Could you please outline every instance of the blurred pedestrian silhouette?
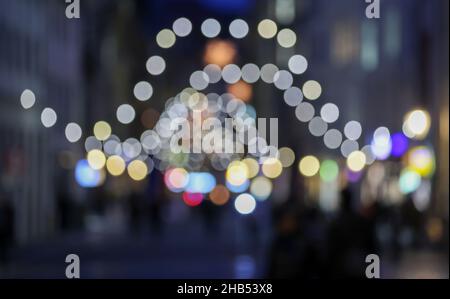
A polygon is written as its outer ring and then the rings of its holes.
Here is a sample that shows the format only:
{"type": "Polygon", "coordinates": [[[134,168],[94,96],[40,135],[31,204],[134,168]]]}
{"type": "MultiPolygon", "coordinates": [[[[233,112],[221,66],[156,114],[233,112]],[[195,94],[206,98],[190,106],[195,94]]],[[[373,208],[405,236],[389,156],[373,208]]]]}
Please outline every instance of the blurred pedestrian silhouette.
{"type": "Polygon", "coordinates": [[[350,189],[346,188],[341,191],[341,201],[340,210],[337,216],[331,223],[328,232],[328,241],[327,275],[331,278],[364,278],[365,264],[365,257],[370,254],[374,253],[374,231],[369,222],[355,211],[352,193],[350,189]]]}

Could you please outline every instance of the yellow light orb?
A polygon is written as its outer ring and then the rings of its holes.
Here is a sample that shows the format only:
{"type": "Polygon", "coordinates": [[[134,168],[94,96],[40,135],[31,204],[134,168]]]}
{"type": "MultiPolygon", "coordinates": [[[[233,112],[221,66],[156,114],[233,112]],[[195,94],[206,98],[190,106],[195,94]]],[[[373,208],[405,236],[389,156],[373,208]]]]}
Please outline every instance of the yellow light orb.
{"type": "Polygon", "coordinates": [[[286,147],[279,149],[279,158],[281,163],[284,168],[290,167],[295,161],[295,154],[293,150],[287,147],[286,147]]]}
{"type": "Polygon", "coordinates": [[[227,169],[226,176],[227,181],[231,184],[237,186],[244,184],[247,180],[249,176],[249,172],[248,168],[246,164],[240,161],[233,161],[228,167],[227,169]]]}
{"type": "Polygon", "coordinates": [[[305,98],[306,98],[310,100],[315,100],[319,98],[322,92],[322,88],[320,84],[316,81],[312,80],[305,82],[302,89],[305,98]]]}
{"type": "Polygon", "coordinates": [[[129,175],[132,179],[136,181],[140,181],[146,178],[148,171],[147,165],[142,161],[138,160],[133,160],[128,166],[127,170],[129,175]]]}
{"type": "Polygon", "coordinates": [[[354,151],[348,156],[347,161],[347,165],[350,170],[354,172],[358,172],[365,168],[366,162],[366,157],[364,153],[360,151],[354,151]]]}
{"type": "Polygon", "coordinates": [[[263,20],[258,24],[258,32],[262,38],[269,39],[274,37],[277,33],[278,29],[276,24],[274,21],[267,19],[263,20]]]}
{"type": "Polygon", "coordinates": [[[115,155],[108,158],[106,162],[106,167],[109,173],[113,176],[119,176],[123,174],[125,170],[126,166],[125,161],[119,156],[115,155]]]}
{"type": "Polygon", "coordinates": [[[412,149],[408,152],[407,157],[407,163],[410,168],[421,175],[423,177],[428,177],[434,173],[435,167],[435,161],[433,151],[428,148],[424,146],[420,146],[412,149]]]}
{"type": "Polygon", "coordinates": [[[412,133],[416,139],[421,139],[425,138],[429,131],[431,123],[431,119],[429,113],[424,110],[414,110],[406,115],[405,121],[406,130],[412,133]]]}
{"type": "Polygon", "coordinates": [[[99,150],[95,149],[88,152],[87,156],[87,160],[90,167],[95,170],[99,170],[103,168],[104,167],[106,162],[106,158],[103,152],[99,150]]]}
{"type": "Polygon", "coordinates": [[[267,178],[262,176],[254,179],[251,184],[250,189],[251,194],[258,200],[262,200],[261,201],[265,200],[269,197],[272,192],[273,188],[273,186],[272,181],[267,178]]]}
{"type": "Polygon", "coordinates": [[[112,132],[111,127],[107,122],[103,121],[98,121],[94,126],[94,135],[98,140],[103,141],[104,141],[110,137],[111,133],[112,132]]]}
{"type": "Polygon", "coordinates": [[[300,161],[299,166],[299,170],[301,174],[307,177],[311,177],[317,174],[320,168],[320,163],[318,159],[314,156],[306,156],[300,161]]]}
{"type": "Polygon", "coordinates": [[[167,29],[162,29],[157,35],[156,40],[158,45],[162,48],[166,49],[171,47],[175,44],[176,40],[176,36],[175,35],[171,30],[167,29]]]}
{"type": "Polygon", "coordinates": [[[251,158],[247,158],[241,161],[247,166],[248,170],[248,179],[254,178],[254,177],[258,175],[259,171],[259,165],[257,161],[255,159],[251,158]]]}
{"type": "Polygon", "coordinates": [[[263,163],[262,167],[262,171],[265,176],[269,178],[274,179],[280,176],[281,175],[283,166],[279,160],[275,158],[267,158],[263,163]]]}
{"type": "Polygon", "coordinates": [[[297,38],[296,33],[290,29],[283,29],[278,33],[277,38],[277,40],[280,46],[284,48],[288,48],[292,47],[296,44],[297,38]]]}

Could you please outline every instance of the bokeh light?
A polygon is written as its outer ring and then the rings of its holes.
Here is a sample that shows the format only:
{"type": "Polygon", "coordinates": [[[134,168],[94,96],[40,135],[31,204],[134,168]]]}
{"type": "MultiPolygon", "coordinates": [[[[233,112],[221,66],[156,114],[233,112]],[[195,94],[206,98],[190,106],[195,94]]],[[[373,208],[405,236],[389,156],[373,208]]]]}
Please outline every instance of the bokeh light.
{"type": "Polygon", "coordinates": [[[320,168],[320,163],[318,159],[314,156],[307,156],[303,158],[302,158],[299,164],[299,170],[301,174],[307,177],[311,177],[317,174],[320,168]]]}
{"type": "Polygon", "coordinates": [[[91,168],[87,160],[81,160],[76,164],[75,171],[75,178],[77,182],[81,187],[86,188],[92,188],[100,186],[104,181],[105,175],[103,170],[96,170],[91,168]]]}
{"type": "Polygon", "coordinates": [[[165,172],[164,179],[166,185],[169,190],[176,193],[184,191],[187,186],[189,182],[189,173],[183,168],[173,168],[175,169],[170,169],[165,172]]]}
{"type": "Polygon", "coordinates": [[[339,130],[335,129],[331,129],[326,132],[324,136],[324,143],[327,148],[332,149],[336,149],[340,147],[342,143],[343,138],[342,134],[339,130]]]}
{"type": "Polygon", "coordinates": [[[371,150],[378,160],[384,160],[388,158],[391,152],[392,147],[392,143],[390,134],[389,130],[385,127],[379,127],[374,133],[373,138],[371,144],[371,150]]]}
{"type": "Polygon", "coordinates": [[[31,90],[27,89],[23,91],[20,97],[20,101],[23,108],[25,109],[29,109],[34,106],[34,105],[36,101],[35,95],[31,90]]]}
{"type": "Polygon", "coordinates": [[[292,86],[293,82],[293,78],[292,74],[288,71],[284,70],[280,70],[275,73],[273,79],[275,87],[281,90],[286,90],[292,86]]]}
{"type": "Polygon", "coordinates": [[[148,169],[146,163],[140,160],[135,160],[128,164],[127,170],[128,174],[133,180],[137,181],[141,181],[145,179],[148,173],[148,169]]]}
{"type": "Polygon", "coordinates": [[[298,75],[301,74],[302,74],[307,70],[308,66],[308,62],[304,56],[300,55],[295,55],[291,57],[288,62],[288,66],[291,72],[298,75]]]}
{"type": "Polygon", "coordinates": [[[82,130],[80,126],[76,123],[70,123],[66,126],[65,130],[65,134],[66,138],[69,142],[74,143],[80,140],[82,136],[82,130]]]}
{"type": "Polygon", "coordinates": [[[253,89],[251,85],[241,80],[237,82],[228,86],[227,91],[245,102],[249,102],[252,97],[253,93],[253,89]]]}
{"type": "Polygon", "coordinates": [[[256,201],[253,196],[247,193],[245,193],[240,195],[235,199],[235,203],[234,204],[235,208],[240,214],[245,215],[250,214],[255,210],[256,206],[256,201]]]}
{"type": "Polygon", "coordinates": [[[163,73],[166,67],[166,63],[164,59],[160,56],[159,56],[156,55],[149,58],[146,63],[146,68],[148,72],[152,75],[159,75],[163,73]]]}
{"type": "Polygon", "coordinates": [[[230,84],[234,84],[237,83],[240,79],[242,74],[240,69],[237,65],[233,64],[229,64],[225,66],[222,71],[222,77],[224,81],[230,84]]]}
{"type": "Polygon", "coordinates": [[[328,125],[321,117],[317,116],[310,120],[308,127],[311,134],[312,135],[318,137],[322,136],[327,132],[328,126],[328,125]]]}
{"type": "Polygon", "coordinates": [[[176,40],[176,35],[171,30],[167,29],[163,29],[158,33],[156,37],[156,41],[159,47],[166,49],[171,47],[175,44],[176,40]]]}
{"type": "Polygon", "coordinates": [[[249,177],[249,171],[246,163],[244,163],[240,161],[233,161],[228,167],[226,173],[226,179],[230,184],[238,186],[243,184],[249,177]]]}
{"type": "Polygon", "coordinates": [[[216,66],[223,67],[231,63],[234,61],[237,51],[235,45],[231,41],[219,40],[212,40],[207,43],[205,50],[204,57],[204,62],[207,64],[218,65],[216,66]]]}
{"type": "Polygon", "coordinates": [[[225,205],[229,200],[230,196],[230,192],[229,191],[225,186],[221,185],[217,185],[211,192],[209,195],[209,197],[212,203],[219,206],[225,205]]]}
{"type": "Polygon", "coordinates": [[[421,183],[421,176],[415,171],[409,168],[406,168],[401,172],[399,180],[399,185],[400,191],[404,194],[408,194],[413,192],[417,190],[419,187],[421,183]]]}
{"type": "Polygon", "coordinates": [[[364,153],[366,157],[366,165],[370,165],[374,163],[376,160],[376,158],[372,151],[372,149],[370,145],[366,145],[360,150],[364,153]]]}
{"type": "Polygon", "coordinates": [[[413,192],[412,199],[415,207],[418,211],[423,212],[429,207],[431,198],[431,191],[432,189],[431,184],[429,180],[422,180],[420,185],[414,193],[413,192]]]}
{"type": "Polygon", "coordinates": [[[359,139],[362,133],[362,127],[360,123],[356,121],[351,121],[347,123],[344,128],[344,133],[346,137],[350,140],[355,140],[355,141],[359,139]]]}
{"type": "Polygon", "coordinates": [[[319,173],[321,179],[326,182],[331,182],[337,179],[339,172],[339,167],[337,163],[333,160],[325,160],[321,163],[320,167],[320,171],[319,173]]]}
{"type": "Polygon", "coordinates": [[[284,168],[288,168],[288,167],[292,166],[295,161],[295,154],[293,150],[287,147],[284,147],[279,149],[279,159],[281,163],[284,168]]]}
{"type": "Polygon", "coordinates": [[[273,158],[269,158],[265,159],[262,165],[262,171],[265,176],[269,178],[274,179],[280,176],[282,172],[282,168],[283,168],[282,164],[279,159],[273,158]]]}
{"type": "Polygon", "coordinates": [[[180,37],[184,37],[188,36],[191,32],[193,27],[191,21],[188,19],[184,17],[181,17],[174,21],[172,28],[173,32],[178,36],[180,37]]]}
{"type": "Polygon", "coordinates": [[[86,152],[88,152],[94,149],[102,149],[102,142],[95,137],[93,136],[89,136],[85,141],[85,148],[86,152]]]}
{"type": "Polygon", "coordinates": [[[424,110],[414,110],[407,114],[405,118],[405,127],[406,131],[413,134],[413,138],[420,139],[425,138],[429,131],[431,124],[431,120],[430,116],[428,112],[424,110]]]}
{"type": "Polygon", "coordinates": [[[127,104],[123,104],[118,107],[116,112],[116,116],[119,122],[123,124],[130,124],[135,119],[136,113],[134,109],[131,105],[127,104]]]}
{"type": "Polygon", "coordinates": [[[249,64],[245,64],[242,68],[242,79],[246,82],[251,84],[256,82],[259,80],[261,73],[260,75],[260,70],[258,66],[252,63],[247,63],[249,64]]]}
{"type": "Polygon", "coordinates": [[[356,183],[359,182],[363,175],[363,172],[355,172],[348,169],[347,168],[345,174],[348,181],[352,183],[356,183]]]}
{"type": "Polygon", "coordinates": [[[262,38],[267,39],[273,38],[277,33],[278,29],[277,24],[273,21],[268,19],[264,19],[266,20],[262,20],[258,25],[258,29],[257,27],[258,32],[262,38]]]}
{"type": "Polygon", "coordinates": [[[144,81],[139,81],[135,86],[133,92],[136,99],[140,101],[146,101],[150,99],[152,97],[153,93],[153,89],[152,85],[148,82],[144,81]]]}
{"type": "Polygon", "coordinates": [[[280,46],[284,48],[289,48],[293,47],[296,43],[297,39],[296,33],[290,29],[288,29],[287,28],[279,31],[277,36],[277,40],[280,46]]]}
{"type": "Polygon", "coordinates": [[[208,87],[209,82],[209,78],[207,74],[205,72],[201,71],[196,71],[191,74],[189,82],[191,87],[197,90],[203,90],[208,87]]]}
{"type": "Polygon", "coordinates": [[[220,31],[221,31],[221,27],[220,23],[216,20],[211,18],[207,19],[201,24],[201,31],[205,37],[209,38],[213,38],[219,35],[220,31]]]}
{"type": "Polygon", "coordinates": [[[103,141],[107,140],[110,136],[112,131],[111,128],[111,127],[107,122],[103,121],[98,121],[94,126],[94,127],[93,131],[94,135],[98,140],[103,141]]]}
{"type": "Polygon", "coordinates": [[[249,30],[249,26],[248,26],[247,22],[241,19],[236,19],[231,22],[229,28],[230,33],[234,38],[241,39],[248,35],[249,30]]]}
{"type": "Polygon", "coordinates": [[[294,107],[298,106],[302,101],[303,99],[303,94],[300,88],[296,87],[289,87],[284,93],[284,99],[287,105],[294,107]]]}
{"type": "Polygon", "coordinates": [[[272,193],[273,185],[270,179],[269,179],[265,177],[261,176],[252,180],[250,187],[250,191],[253,196],[258,200],[263,201],[267,199],[271,194],[272,193]]]}
{"type": "Polygon", "coordinates": [[[201,193],[196,193],[184,192],[182,196],[183,200],[185,203],[187,205],[191,207],[199,206],[202,202],[204,198],[203,194],[201,193]]]}
{"type": "Polygon", "coordinates": [[[424,177],[429,177],[434,173],[435,167],[435,161],[434,154],[432,150],[425,146],[418,146],[420,147],[415,147],[410,150],[407,155],[407,165],[413,170],[419,174],[424,177]]]}
{"type": "Polygon", "coordinates": [[[87,153],[87,160],[89,164],[92,169],[97,170],[101,169],[105,166],[106,160],[105,154],[100,150],[95,149],[87,153]]]}
{"type": "Polygon", "coordinates": [[[189,174],[189,178],[188,183],[186,187],[186,191],[190,193],[200,193],[204,194],[209,193],[213,190],[216,185],[216,180],[214,176],[210,173],[206,172],[192,172],[189,174]]]}
{"type": "Polygon", "coordinates": [[[259,164],[255,159],[251,158],[247,158],[241,161],[247,166],[248,173],[248,177],[249,179],[253,178],[258,175],[259,171],[259,164]]]}
{"type": "Polygon", "coordinates": [[[335,104],[331,103],[326,103],[321,109],[320,113],[321,117],[325,122],[330,123],[334,123],[339,117],[339,109],[335,104]]]}
{"type": "Polygon", "coordinates": [[[56,124],[57,120],[57,115],[55,111],[51,108],[44,108],[41,114],[41,121],[44,127],[48,128],[52,127],[56,124]]]}
{"type": "Polygon", "coordinates": [[[239,185],[234,185],[227,181],[226,182],[226,186],[230,192],[238,194],[243,192],[247,191],[250,185],[250,180],[246,180],[243,184],[239,185]]]}
{"type": "Polygon", "coordinates": [[[126,164],[124,160],[120,156],[116,155],[113,155],[108,158],[106,162],[106,168],[109,173],[113,176],[119,176],[123,174],[126,168],[126,164]]]}
{"type": "Polygon", "coordinates": [[[274,81],[275,74],[279,71],[279,69],[276,65],[269,63],[267,63],[261,67],[261,80],[268,84],[272,84],[274,81]]]}
{"type": "Polygon", "coordinates": [[[364,168],[366,164],[366,157],[364,153],[360,151],[354,151],[348,156],[347,161],[347,165],[350,170],[354,172],[358,172],[364,169],[364,168]]]}
{"type": "Polygon", "coordinates": [[[317,81],[311,80],[304,83],[302,90],[305,97],[306,98],[310,100],[315,100],[319,98],[322,92],[322,88],[320,84],[317,81]]]}
{"type": "Polygon", "coordinates": [[[392,144],[391,155],[394,157],[400,157],[404,155],[404,153],[408,150],[409,144],[408,139],[404,134],[400,133],[394,133],[391,138],[392,144]]]}
{"type": "Polygon", "coordinates": [[[315,113],[315,109],[313,105],[309,103],[303,102],[296,107],[295,114],[298,120],[302,122],[308,122],[313,118],[315,113]]]}

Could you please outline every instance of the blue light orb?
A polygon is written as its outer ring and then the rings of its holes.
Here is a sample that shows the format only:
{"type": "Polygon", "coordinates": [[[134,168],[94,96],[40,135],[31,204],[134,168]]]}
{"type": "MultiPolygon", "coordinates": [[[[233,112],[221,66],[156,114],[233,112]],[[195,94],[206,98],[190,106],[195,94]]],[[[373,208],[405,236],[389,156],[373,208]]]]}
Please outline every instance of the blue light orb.
{"type": "Polygon", "coordinates": [[[194,172],[189,174],[189,179],[188,183],[186,187],[186,191],[190,193],[200,193],[204,194],[209,193],[215,188],[216,184],[216,180],[214,176],[210,173],[204,172],[194,172]]]}
{"type": "Polygon", "coordinates": [[[226,185],[226,187],[233,193],[240,193],[244,192],[248,189],[250,185],[250,181],[248,180],[246,180],[243,184],[239,185],[234,185],[230,183],[227,180],[226,185]]]}
{"type": "Polygon", "coordinates": [[[395,133],[397,134],[392,135],[391,139],[392,143],[391,155],[394,157],[400,157],[404,155],[404,153],[408,150],[409,144],[408,138],[402,133],[395,133]]]}
{"type": "Polygon", "coordinates": [[[91,168],[87,160],[81,160],[76,164],[75,171],[75,178],[77,182],[81,187],[86,188],[92,188],[97,187],[103,183],[104,177],[104,173],[102,173],[102,170],[95,170],[91,168]]]}

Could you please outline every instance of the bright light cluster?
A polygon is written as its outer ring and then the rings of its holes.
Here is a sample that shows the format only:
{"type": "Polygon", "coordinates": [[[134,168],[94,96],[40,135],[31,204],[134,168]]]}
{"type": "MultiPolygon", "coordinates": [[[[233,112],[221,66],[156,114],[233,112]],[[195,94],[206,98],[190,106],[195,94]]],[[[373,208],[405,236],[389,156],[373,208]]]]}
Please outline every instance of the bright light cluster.
{"type": "MultiPolygon", "coordinates": [[[[169,124],[176,118],[189,119],[194,111],[210,116],[228,115],[239,123],[248,124],[237,128],[238,133],[246,133],[250,130],[256,130],[254,123],[257,111],[248,103],[252,95],[252,85],[259,80],[272,85],[283,92],[283,99],[288,106],[295,108],[295,115],[300,122],[308,123],[308,128],[311,135],[322,138],[326,148],[339,150],[346,159],[345,167],[352,173],[358,173],[376,160],[385,160],[391,157],[402,157],[408,149],[408,138],[423,140],[428,133],[431,123],[429,114],[424,110],[414,110],[406,115],[402,133],[391,134],[388,128],[382,127],[376,129],[370,143],[360,148],[359,140],[363,132],[361,124],[354,120],[347,122],[342,132],[330,126],[338,121],[340,114],[339,107],[333,103],[325,103],[318,111],[312,104],[323,95],[322,85],[317,80],[306,80],[301,87],[294,86],[294,75],[304,74],[308,68],[308,61],[303,55],[293,54],[288,62],[288,71],[270,63],[260,66],[250,63],[240,66],[232,63],[236,53],[235,47],[227,41],[211,40],[205,54],[206,65],[202,70],[194,71],[189,77],[189,86],[167,101],[163,112],[156,117],[150,116],[155,122],[154,127],[143,132],[139,139],[131,138],[121,141],[112,131],[111,125],[105,121],[97,121],[93,128],[93,135],[85,138],[86,159],[80,160],[76,168],[76,179],[82,187],[94,187],[103,184],[106,170],[111,176],[119,176],[125,173],[135,181],[143,181],[155,168],[165,173],[164,180],[168,189],[176,193],[182,193],[183,200],[190,206],[199,205],[208,193],[211,201],[219,206],[227,203],[233,194],[240,194],[233,203],[240,214],[249,214],[255,209],[257,201],[263,201],[269,197],[273,190],[272,180],[282,175],[283,169],[292,166],[295,161],[295,153],[289,148],[271,149],[266,140],[260,137],[253,141],[260,149],[256,155],[245,157],[240,154],[188,154],[171,152],[169,141],[174,132],[169,124]],[[218,184],[213,174],[199,171],[206,162],[218,171],[225,171],[225,185],[218,184]],[[229,94],[202,93],[211,84],[216,84],[221,80],[228,84],[229,94]]],[[[434,154],[426,147],[410,150],[407,155],[407,167],[402,173],[399,184],[402,192],[407,193],[418,188],[420,178],[432,175],[434,168],[434,154]]],[[[339,163],[330,159],[322,161],[311,155],[299,160],[298,169],[304,177],[315,177],[318,173],[324,182],[335,181],[339,174],[339,163]]],[[[279,29],[274,21],[266,19],[258,23],[257,30],[260,37],[267,40],[275,39],[279,46],[285,48],[294,48],[299,40],[296,33],[288,28],[279,29]]],[[[192,21],[183,17],[176,20],[170,29],[165,28],[156,35],[156,44],[164,50],[175,46],[177,39],[186,37],[193,32],[192,21]]],[[[148,80],[135,83],[133,91],[134,97],[141,102],[148,102],[154,94],[153,86],[148,80]]],[[[225,28],[216,19],[208,18],[201,25],[201,32],[207,39],[217,38],[225,28]]],[[[155,55],[146,60],[146,70],[152,76],[162,75],[168,66],[164,57],[155,55]]],[[[131,104],[121,104],[116,111],[117,122],[127,125],[136,121],[136,111],[131,104]]],[[[251,32],[246,20],[236,19],[228,27],[229,34],[236,39],[244,39],[251,32]]],[[[74,121],[65,126],[65,134],[68,141],[74,143],[82,139],[83,129],[74,121]]],[[[56,111],[48,107],[42,110],[41,121],[45,128],[54,127],[58,119],[56,111]]],[[[35,107],[36,97],[33,91],[27,89],[21,94],[20,103],[25,110],[35,107]]],[[[236,147],[250,146],[243,139],[236,147]]]]}

